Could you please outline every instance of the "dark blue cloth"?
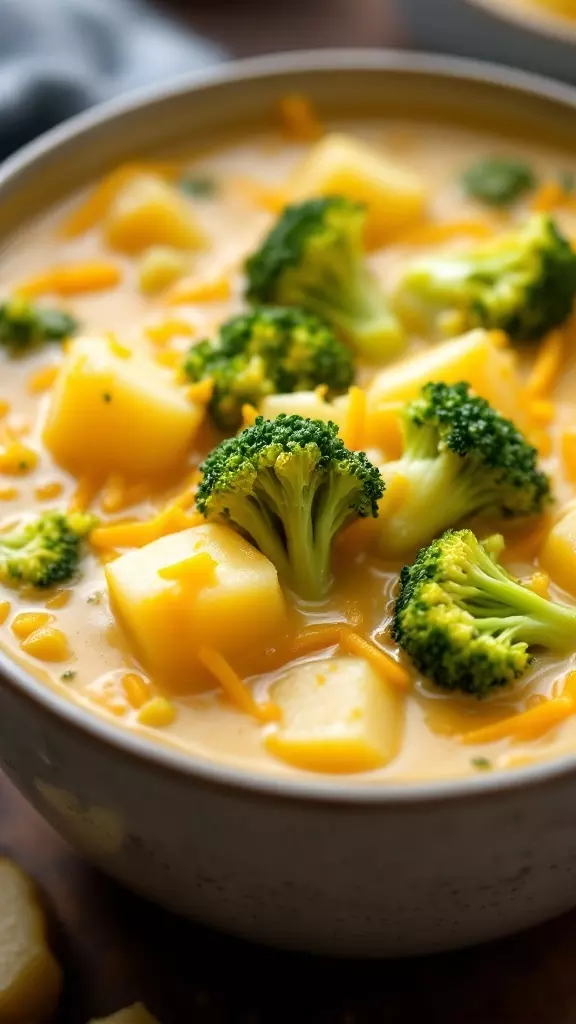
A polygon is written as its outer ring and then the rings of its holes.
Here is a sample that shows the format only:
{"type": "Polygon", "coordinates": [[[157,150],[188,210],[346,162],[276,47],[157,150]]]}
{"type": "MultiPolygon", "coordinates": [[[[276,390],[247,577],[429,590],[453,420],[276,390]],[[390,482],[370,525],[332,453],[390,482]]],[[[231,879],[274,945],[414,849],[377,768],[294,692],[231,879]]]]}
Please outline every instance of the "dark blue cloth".
{"type": "Polygon", "coordinates": [[[41,132],[88,106],[132,89],[217,62],[225,56],[217,46],[202,39],[135,0],[0,0],[0,159],[41,132]]]}

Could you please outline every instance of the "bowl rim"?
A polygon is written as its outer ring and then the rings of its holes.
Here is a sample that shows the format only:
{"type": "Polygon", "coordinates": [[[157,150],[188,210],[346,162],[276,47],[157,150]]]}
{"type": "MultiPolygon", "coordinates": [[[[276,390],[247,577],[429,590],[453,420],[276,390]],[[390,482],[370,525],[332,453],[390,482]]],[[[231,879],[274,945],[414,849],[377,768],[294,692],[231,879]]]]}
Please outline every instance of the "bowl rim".
{"type": "MultiPolygon", "coordinates": [[[[262,799],[295,801],[303,805],[345,805],[351,810],[369,806],[427,805],[446,801],[504,795],[512,791],[539,786],[560,777],[576,773],[576,752],[522,768],[496,771],[480,775],[431,780],[409,780],[382,784],[342,783],[338,777],[278,776],[209,759],[131,732],[61,695],[0,650],[0,686],[9,686],[44,712],[58,720],[58,724],[95,742],[114,748],[115,755],[145,762],[156,769],[222,790],[262,799]]],[[[375,71],[430,75],[498,87],[545,98],[576,111],[576,88],[537,75],[481,61],[398,50],[356,49],[329,49],[288,52],[233,61],[181,75],[165,84],[142,88],[78,114],[20,149],[0,166],[0,201],[3,189],[38,160],[61,145],[81,138],[84,133],[157,101],[162,101],[247,79],[263,79],[297,72],[352,72],[375,71]]]]}
{"type": "Polygon", "coordinates": [[[504,21],[528,32],[532,35],[571,47],[576,45],[576,24],[563,16],[552,12],[541,11],[528,5],[524,8],[506,0],[465,0],[468,4],[481,9],[488,15],[499,21],[504,21]]]}

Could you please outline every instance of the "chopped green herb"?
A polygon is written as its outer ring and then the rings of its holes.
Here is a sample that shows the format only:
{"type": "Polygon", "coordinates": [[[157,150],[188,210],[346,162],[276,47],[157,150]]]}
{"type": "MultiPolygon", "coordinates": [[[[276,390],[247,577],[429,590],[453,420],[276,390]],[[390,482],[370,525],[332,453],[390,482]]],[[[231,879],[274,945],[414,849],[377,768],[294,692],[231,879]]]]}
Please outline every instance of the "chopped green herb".
{"type": "Polygon", "coordinates": [[[198,175],[184,175],[179,182],[179,188],[185,193],[193,198],[204,199],[212,198],[217,192],[217,185],[214,179],[208,176],[198,175]]]}
{"type": "Polygon", "coordinates": [[[96,605],[100,603],[102,599],[102,591],[96,591],[87,598],[87,603],[96,605]]]}
{"type": "Polygon", "coordinates": [[[484,757],[476,757],[471,760],[472,766],[477,769],[482,771],[491,770],[493,766],[490,760],[484,757]]]}
{"type": "Polygon", "coordinates": [[[488,158],[473,165],[462,174],[462,183],[465,190],[472,198],[491,206],[505,206],[509,205],[518,199],[526,192],[534,188],[536,184],[536,178],[531,168],[527,165],[512,159],[500,158],[488,158]]]}
{"type": "Polygon", "coordinates": [[[73,680],[77,674],[75,670],[68,669],[62,673],[60,677],[62,681],[68,682],[73,680]]]}
{"type": "Polygon", "coordinates": [[[109,403],[112,401],[112,395],[108,392],[104,392],[102,397],[104,402],[109,403]]]}

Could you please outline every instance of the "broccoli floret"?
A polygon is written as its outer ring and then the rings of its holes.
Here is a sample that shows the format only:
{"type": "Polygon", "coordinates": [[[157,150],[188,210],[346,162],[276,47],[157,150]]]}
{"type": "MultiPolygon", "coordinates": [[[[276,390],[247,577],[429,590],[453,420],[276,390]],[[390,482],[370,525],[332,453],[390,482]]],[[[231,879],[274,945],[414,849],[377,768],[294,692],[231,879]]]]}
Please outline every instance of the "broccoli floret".
{"type": "Polygon", "coordinates": [[[387,485],[397,473],[407,482],[404,498],[398,507],[382,518],[381,544],[385,553],[400,556],[416,549],[447,528],[458,524],[463,518],[481,514],[505,518],[540,514],[550,498],[550,484],[547,475],[538,469],[536,449],[529,444],[512,422],[493,409],[486,400],[470,393],[470,386],[463,382],[451,386],[440,382],[429,382],[422,390],[420,397],[407,405],[403,412],[404,451],[400,460],[388,464],[382,469],[387,485]]]}
{"type": "Polygon", "coordinates": [[[480,161],[468,168],[462,176],[462,183],[466,192],[473,198],[489,206],[501,207],[509,205],[518,199],[526,192],[534,188],[536,184],[535,175],[529,166],[517,160],[498,157],[491,157],[480,161]]]}
{"type": "Polygon", "coordinates": [[[380,474],[363,453],[348,450],[339,437],[336,424],[281,414],[274,420],[257,419],[255,424],[234,437],[223,441],[208,456],[201,467],[202,477],[197,494],[197,507],[207,519],[224,521],[251,540],[273,563],[285,585],[304,599],[319,600],[325,596],[331,581],[331,550],[334,537],[346,524],[359,517],[376,517],[384,486],[380,474]]]}
{"type": "Polygon", "coordinates": [[[570,314],[576,292],[576,254],[551,217],[535,214],[522,226],[471,251],[441,253],[416,261],[405,269],[397,285],[394,300],[399,315],[424,330],[440,326],[443,320],[455,313],[458,329],[479,327],[504,330],[514,341],[529,341],[537,339],[566,320],[570,314]]]}
{"type": "Polygon", "coordinates": [[[72,335],[78,327],[77,321],[69,314],[61,310],[39,306],[31,303],[22,296],[15,295],[0,304],[0,347],[4,347],[13,354],[23,354],[45,341],[60,341],[72,335]]]}
{"type": "Polygon", "coordinates": [[[215,384],[209,409],[217,425],[226,431],[236,429],[242,421],[242,406],[247,402],[257,407],[265,395],[315,389],[319,385],[326,385],[331,396],[346,391],[355,377],[351,351],[334,334],[332,329],[315,316],[297,308],[259,307],[248,313],[236,316],[221,327],[218,340],[201,342],[190,349],[183,369],[190,380],[199,381],[209,376],[215,384]]]}
{"type": "Polygon", "coordinates": [[[414,563],[402,570],[393,626],[394,638],[411,658],[417,668],[439,686],[449,690],[459,690],[482,697],[520,677],[531,664],[533,647],[562,652],[573,649],[576,626],[576,609],[544,599],[514,580],[497,561],[503,546],[503,539],[497,535],[481,544],[470,530],[447,532],[420,551],[414,563]]]}
{"type": "Polygon", "coordinates": [[[0,534],[0,581],[7,584],[15,583],[37,587],[46,587],[72,578],[79,564],[82,540],[87,536],[96,524],[96,519],[93,515],[76,513],[67,514],[51,511],[23,525],[18,525],[0,534]]]}
{"type": "Polygon", "coordinates": [[[316,314],[333,325],[359,355],[368,359],[382,361],[396,355],[404,347],[404,333],[378,282],[366,266],[363,250],[363,237],[366,215],[366,207],[340,196],[312,199],[287,208],[257,251],[246,261],[247,284],[247,298],[254,303],[298,306],[316,314]]]}

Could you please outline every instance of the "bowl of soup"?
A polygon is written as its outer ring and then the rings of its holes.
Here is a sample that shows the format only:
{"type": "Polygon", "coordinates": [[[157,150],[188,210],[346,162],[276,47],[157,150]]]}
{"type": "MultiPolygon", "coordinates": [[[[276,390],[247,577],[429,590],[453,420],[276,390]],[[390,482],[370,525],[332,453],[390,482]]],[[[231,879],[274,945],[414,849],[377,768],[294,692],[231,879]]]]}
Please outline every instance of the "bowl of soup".
{"type": "Polygon", "coordinates": [[[575,23],[575,10],[571,0],[438,0],[432,5],[423,0],[403,0],[401,11],[416,42],[424,47],[465,56],[495,61],[530,71],[574,82],[575,78],[574,46],[576,42],[575,23]]]}
{"type": "Polygon", "coordinates": [[[576,408],[573,402],[576,199],[573,192],[575,93],[564,87],[484,66],[397,54],[343,52],[284,56],[240,63],[81,116],[12,157],[0,172],[1,294],[0,315],[0,758],[3,768],[42,815],[90,861],[145,896],[194,919],[264,943],[335,954],[402,955],[452,948],[510,933],[567,909],[575,903],[576,793],[576,408]]]}

